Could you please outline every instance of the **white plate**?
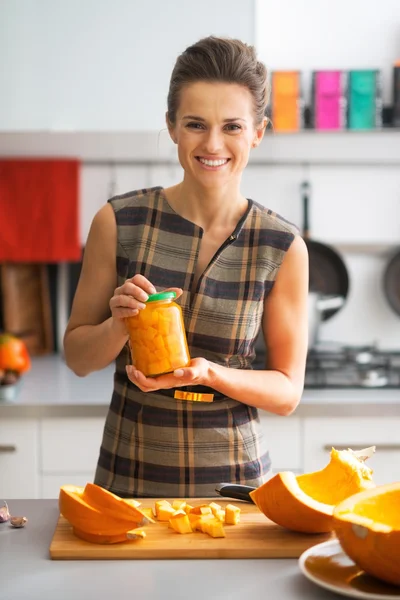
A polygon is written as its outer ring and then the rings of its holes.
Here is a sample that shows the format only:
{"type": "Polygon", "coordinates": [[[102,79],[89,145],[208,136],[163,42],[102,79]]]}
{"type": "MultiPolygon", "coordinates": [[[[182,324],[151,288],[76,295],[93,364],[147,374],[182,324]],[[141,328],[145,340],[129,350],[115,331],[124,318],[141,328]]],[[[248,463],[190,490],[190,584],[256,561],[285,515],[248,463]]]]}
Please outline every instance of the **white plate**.
{"type": "Polygon", "coordinates": [[[337,540],[333,540],[312,546],[299,557],[299,566],[303,574],[311,581],[319,586],[344,596],[373,600],[400,600],[400,587],[387,584],[373,577],[366,574],[345,554],[337,540]]]}

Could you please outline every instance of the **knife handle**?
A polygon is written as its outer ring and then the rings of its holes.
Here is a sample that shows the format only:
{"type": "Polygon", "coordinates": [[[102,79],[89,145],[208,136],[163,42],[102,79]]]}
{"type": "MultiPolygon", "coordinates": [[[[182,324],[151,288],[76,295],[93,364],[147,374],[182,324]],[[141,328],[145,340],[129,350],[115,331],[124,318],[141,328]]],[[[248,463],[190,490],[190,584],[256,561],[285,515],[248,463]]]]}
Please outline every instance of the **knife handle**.
{"type": "Polygon", "coordinates": [[[246,501],[254,504],[254,502],[250,496],[250,492],[255,490],[257,488],[249,486],[237,484],[225,484],[223,483],[216,486],[215,490],[220,496],[241,500],[246,501]]]}

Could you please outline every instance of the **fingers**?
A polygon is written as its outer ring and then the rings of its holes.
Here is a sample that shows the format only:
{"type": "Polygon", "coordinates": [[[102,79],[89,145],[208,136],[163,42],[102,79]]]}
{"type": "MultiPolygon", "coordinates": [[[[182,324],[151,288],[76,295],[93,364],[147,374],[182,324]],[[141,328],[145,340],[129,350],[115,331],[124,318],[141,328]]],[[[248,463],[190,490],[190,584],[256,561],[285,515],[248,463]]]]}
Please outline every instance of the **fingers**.
{"type": "Polygon", "coordinates": [[[164,290],[162,291],[172,291],[176,293],[176,299],[180,297],[183,293],[183,290],[180,288],[171,287],[164,290]]]}
{"type": "Polygon", "coordinates": [[[156,289],[154,286],[147,278],[140,274],[135,274],[131,279],[126,281],[133,283],[136,286],[147,292],[148,295],[156,293],[156,289]]]}
{"type": "Polygon", "coordinates": [[[126,368],[127,375],[131,382],[141,389],[144,392],[153,392],[162,389],[167,389],[179,387],[192,384],[200,384],[198,369],[190,367],[183,369],[178,369],[171,373],[170,373],[156,377],[146,377],[142,372],[137,370],[134,366],[128,365],[126,368]]]}

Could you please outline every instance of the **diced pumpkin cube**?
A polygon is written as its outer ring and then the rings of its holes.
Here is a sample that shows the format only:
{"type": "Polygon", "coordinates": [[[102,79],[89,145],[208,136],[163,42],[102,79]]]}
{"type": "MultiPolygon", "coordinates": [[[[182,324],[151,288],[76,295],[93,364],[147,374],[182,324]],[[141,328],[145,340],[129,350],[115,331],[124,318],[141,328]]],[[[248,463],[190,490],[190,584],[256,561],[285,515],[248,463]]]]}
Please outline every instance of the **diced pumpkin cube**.
{"type": "Polygon", "coordinates": [[[160,507],[158,511],[157,519],[160,521],[168,521],[172,517],[175,512],[175,511],[172,507],[172,506],[169,507],[165,505],[161,507],[160,507]]]}
{"type": "Polygon", "coordinates": [[[199,517],[198,521],[194,524],[196,530],[199,530],[205,533],[205,525],[208,521],[212,521],[215,520],[215,516],[210,513],[211,514],[203,515],[199,516],[199,517]]]}
{"type": "Polygon", "coordinates": [[[173,529],[181,534],[192,533],[192,527],[187,514],[183,511],[179,511],[171,517],[169,521],[173,529]]]}
{"type": "Polygon", "coordinates": [[[191,524],[193,531],[196,531],[196,525],[199,520],[200,522],[201,516],[196,514],[190,513],[189,515],[188,513],[188,518],[191,524]]]}
{"type": "Polygon", "coordinates": [[[126,533],[126,537],[129,539],[142,539],[146,537],[146,533],[143,529],[139,529],[138,528],[131,530],[126,533]]]}
{"type": "Polygon", "coordinates": [[[216,511],[215,516],[220,522],[224,523],[226,522],[225,519],[226,515],[225,510],[221,508],[220,510],[216,511]]]}
{"type": "Polygon", "coordinates": [[[211,502],[209,505],[210,508],[213,514],[216,515],[217,511],[221,510],[222,509],[221,505],[215,502],[211,502]]]}
{"type": "Polygon", "coordinates": [[[204,515],[207,514],[212,514],[212,511],[208,504],[204,504],[202,505],[196,506],[192,508],[190,512],[194,514],[204,515]]]}
{"type": "Polygon", "coordinates": [[[185,505],[184,509],[187,514],[191,513],[191,512],[193,508],[193,506],[189,504],[185,503],[187,504],[185,505]]]}
{"type": "Polygon", "coordinates": [[[155,502],[154,509],[155,516],[158,517],[158,513],[159,509],[163,506],[166,506],[171,507],[171,506],[170,502],[164,499],[163,499],[155,502]]]}
{"type": "Polygon", "coordinates": [[[225,523],[228,524],[238,524],[240,520],[240,515],[241,509],[238,507],[232,504],[228,504],[225,508],[225,523]]]}
{"type": "Polygon", "coordinates": [[[226,537],[223,525],[220,521],[219,521],[215,519],[214,520],[210,520],[204,523],[204,533],[206,533],[210,536],[214,538],[222,537],[226,537]]]}
{"type": "Polygon", "coordinates": [[[185,510],[186,502],[187,501],[177,499],[172,502],[172,505],[175,510],[181,510],[179,509],[185,510]]]}

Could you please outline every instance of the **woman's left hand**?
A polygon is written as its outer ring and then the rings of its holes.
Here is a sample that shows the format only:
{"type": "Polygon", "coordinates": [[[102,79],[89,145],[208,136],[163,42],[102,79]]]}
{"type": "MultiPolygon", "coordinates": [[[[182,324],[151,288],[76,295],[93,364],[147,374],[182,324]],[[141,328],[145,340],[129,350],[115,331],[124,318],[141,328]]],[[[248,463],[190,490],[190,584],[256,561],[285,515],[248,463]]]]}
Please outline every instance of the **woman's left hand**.
{"type": "Polygon", "coordinates": [[[210,385],[209,378],[209,374],[210,362],[203,358],[196,358],[191,360],[190,365],[186,367],[176,370],[172,373],[167,374],[156,377],[147,377],[141,372],[137,370],[134,366],[128,365],[126,370],[129,380],[144,392],[153,392],[162,389],[167,389],[180,387],[188,385],[210,385]]]}

